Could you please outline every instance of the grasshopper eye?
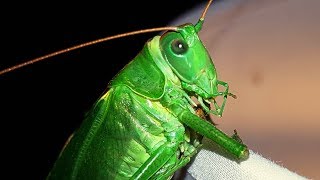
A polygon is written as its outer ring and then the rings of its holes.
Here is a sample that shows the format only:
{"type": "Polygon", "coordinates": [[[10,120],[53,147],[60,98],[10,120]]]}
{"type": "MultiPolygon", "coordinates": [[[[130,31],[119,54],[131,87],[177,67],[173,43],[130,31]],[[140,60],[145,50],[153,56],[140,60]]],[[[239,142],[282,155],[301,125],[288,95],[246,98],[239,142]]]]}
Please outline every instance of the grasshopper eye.
{"type": "Polygon", "coordinates": [[[174,53],[178,55],[181,55],[187,52],[188,50],[188,45],[184,40],[180,39],[177,39],[173,40],[171,44],[171,48],[174,53]]]}

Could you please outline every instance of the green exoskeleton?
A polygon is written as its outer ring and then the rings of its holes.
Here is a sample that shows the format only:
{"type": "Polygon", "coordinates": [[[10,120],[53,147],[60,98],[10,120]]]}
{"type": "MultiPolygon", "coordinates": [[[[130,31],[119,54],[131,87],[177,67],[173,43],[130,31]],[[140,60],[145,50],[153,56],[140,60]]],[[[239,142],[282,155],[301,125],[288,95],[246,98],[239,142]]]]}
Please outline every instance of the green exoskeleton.
{"type": "Polygon", "coordinates": [[[109,84],[107,92],[96,102],[92,109],[87,115],[82,125],[74,134],[69,142],[60,154],[52,170],[48,175],[47,179],[169,179],[179,169],[187,164],[192,156],[196,154],[201,142],[201,135],[209,138],[235,157],[241,159],[248,158],[248,150],[238,137],[233,139],[218,129],[211,123],[199,117],[193,107],[198,106],[208,114],[211,113],[218,116],[222,115],[225,105],[228,96],[234,96],[228,92],[229,88],[228,84],[217,79],[217,73],[214,65],[207,51],[198,36],[204,21],[204,15],[211,1],[196,25],[186,24],[172,28],[160,36],[156,36],[148,41],[139,54],[116,75],[109,84]],[[220,96],[224,99],[220,107],[215,99],[220,96]],[[196,104],[190,97],[196,97],[200,105],[196,104]],[[218,91],[219,86],[224,87],[224,91],[218,91]]]}

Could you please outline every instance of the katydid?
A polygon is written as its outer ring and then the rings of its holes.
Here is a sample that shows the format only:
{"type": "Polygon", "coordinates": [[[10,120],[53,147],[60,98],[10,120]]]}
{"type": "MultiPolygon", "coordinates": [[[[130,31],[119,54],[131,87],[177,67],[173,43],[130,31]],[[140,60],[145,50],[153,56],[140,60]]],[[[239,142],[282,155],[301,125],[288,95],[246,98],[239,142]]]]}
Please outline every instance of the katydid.
{"type": "Polygon", "coordinates": [[[229,85],[225,82],[218,80],[216,70],[210,56],[198,36],[204,22],[204,18],[207,10],[212,1],[210,0],[199,20],[195,25],[188,23],[180,26],[149,29],[122,34],[86,43],[53,53],[4,70],[0,72],[2,74],[38,61],[86,46],[113,39],[141,33],[166,30],[161,36],[155,36],[147,42],[137,56],[118,73],[110,82],[106,92],[93,106],[80,127],[73,135],[60,154],[47,179],[170,179],[176,171],[185,166],[196,153],[201,144],[201,136],[205,136],[215,142],[226,151],[240,160],[246,159],[249,154],[246,146],[237,135],[230,137],[218,129],[211,123],[201,118],[194,108],[199,107],[207,114],[222,115],[228,96],[236,97],[229,92],[229,85]],[[221,105],[216,102],[216,97],[222,97],[223,101],[221,105]],[[192,96],[198,98],[199,106],[193,101],[192,96]],[[224,87],[224,91],[218,91],[219,86],[224,87]]]}

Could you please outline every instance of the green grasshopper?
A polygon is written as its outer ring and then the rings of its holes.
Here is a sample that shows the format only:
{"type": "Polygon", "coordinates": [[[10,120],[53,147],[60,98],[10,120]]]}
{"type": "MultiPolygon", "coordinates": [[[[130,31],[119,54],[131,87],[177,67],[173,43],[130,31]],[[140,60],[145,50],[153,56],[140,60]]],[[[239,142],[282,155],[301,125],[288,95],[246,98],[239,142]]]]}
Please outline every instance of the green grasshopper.
{"type": "Polygon", "coordinates": [[[167,30],[160,36],[156,36],[147,42],[139,54],[112,79],[105,94],[95,103],[92,109],[87,115],[81,126],[73,135],[60,154],[47,179],[170,179],[176,171],[185,166],[196,153],[201,145],[201,140],[203,136],[212,140],[226,151],[240,160],[246,159],[249,155],[247,147],[237,135],[230,137],[218,129],[211,123],[203,119],[194,109],[198,107],[207,114],[213,114],[217,116],[222,116],[226,102],[228,96],[236,97],[229,92],[229,87],[227,83],[217,79],[217,73],[214,65],[207,51],[198,36],[198,32],[201,30],[206,12],[212,0],[210,0],[197,24],[186,24],[175,27],[168,27],[143,30],[122,34],[86,43],[47,55],[13,67],[0,72],[2,74],[24,66],[56,55],[104,41],[141,33],[167,30]],[[224,99],[220,106],[215,99],[220,96],[224,99]],[[197,98],[199,105],[193,101],[192,96],[197,98]],[[224,87],[224,91],[218,91],[219,86],[224,87]]]}

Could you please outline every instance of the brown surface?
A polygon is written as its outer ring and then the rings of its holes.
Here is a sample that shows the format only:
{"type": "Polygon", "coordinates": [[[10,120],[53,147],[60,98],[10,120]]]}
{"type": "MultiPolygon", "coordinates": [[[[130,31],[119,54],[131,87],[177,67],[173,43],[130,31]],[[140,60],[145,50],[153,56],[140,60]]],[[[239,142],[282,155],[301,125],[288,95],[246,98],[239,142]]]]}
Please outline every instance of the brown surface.
{"type": "MultiPolygon", "coordinates": [[[[239,96],[236,100],[229,98],[224,115],[220,120],[216,118],[215,122],[219,124],[219,127],[231,135],[235,127],[240,136],[251,149],[299,174],[316,179],[320,179],[320,160],[319,156],[320,148],[320,135],[319,131],[320,123],[320,71],[320,0],[292,0],[288,1],[270,0],[239,0],[228,3],[218,3],[210,10],[203,29],[201,33],[201,37],[214,60],[220,79],[229,83],[231,92],[239,96]]],[[[179,22],[186,22],[185,18],[179,22]]],[[[198,16],[198,12],[192,15],[198,16]]]]}

